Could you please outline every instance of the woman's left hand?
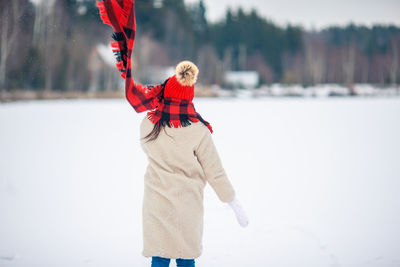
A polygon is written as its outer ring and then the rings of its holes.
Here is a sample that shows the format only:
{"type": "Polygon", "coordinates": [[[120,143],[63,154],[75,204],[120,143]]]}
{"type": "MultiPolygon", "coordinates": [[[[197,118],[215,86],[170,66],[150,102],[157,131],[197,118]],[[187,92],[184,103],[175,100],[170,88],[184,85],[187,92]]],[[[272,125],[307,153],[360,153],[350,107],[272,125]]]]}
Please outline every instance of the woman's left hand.
{"type": "Polygon", "coordinates": [[[228,203],[231,208],[232,208],[235,213],[237,220],[240,225],[240,226],[245,227],[248,225],[249,221],[247,215],[242,206],[236,197],[235,197],[229,202],[228,203]]]}

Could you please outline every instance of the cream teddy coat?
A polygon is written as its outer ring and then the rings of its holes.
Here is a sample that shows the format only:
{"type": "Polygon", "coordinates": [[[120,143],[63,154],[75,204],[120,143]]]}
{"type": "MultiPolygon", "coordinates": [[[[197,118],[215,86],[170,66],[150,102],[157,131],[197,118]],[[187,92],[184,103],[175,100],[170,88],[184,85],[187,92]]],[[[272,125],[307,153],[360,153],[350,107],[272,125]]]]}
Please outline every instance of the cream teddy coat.
{"type": "Polygon", "coordinates": [[[235,192],[232,185],[228,179],[220,160],[209,129],[201,122],[193,123],[189,126],[177,128],[164,127],[156,140],[147,142],[143,139],[153,128],[154,124],[145,116],[140,127],[141,146],[148,158],[148,164],[144,179],[144,192],[142,209],[143,229],[143,248],[142,255],[146,257],[155,256],[176,259],[176,258],[191,259],[199,257],[202,252],[203,215],[203,194],[206,183],[210,184],[222,202],[229,202],[234,198],[235,192]]]}

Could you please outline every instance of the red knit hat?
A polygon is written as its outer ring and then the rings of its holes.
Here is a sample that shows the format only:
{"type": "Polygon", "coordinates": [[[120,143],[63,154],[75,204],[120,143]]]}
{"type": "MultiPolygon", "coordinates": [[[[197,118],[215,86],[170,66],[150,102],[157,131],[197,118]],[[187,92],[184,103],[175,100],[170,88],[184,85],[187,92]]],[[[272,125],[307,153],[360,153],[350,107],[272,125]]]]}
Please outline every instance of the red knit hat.
{"type": "Polygon", "coordinates": [[[196,82],[199,71],[196,65],[189,61],[181,61],[176,67],[176,74],[169,78],[168,82],[166,83],[164,91],[164,98],[175,98],[192,101],[194,97],[194,85],[196,82]]]}
{"type": "Polygon", "coordinates": [[[196,112],[195,108],[192,102],[194,95],[194,85],[196,81],[199,70],[194,63],[187,61],[183,61],[176,66],[176,74],[171,77],[163,84],[164,90],[164,97],[160,99],[160,102],[156,109],[148,112],[147,117],[153,124],[160,123],[164,126],[173,127],[184,127],[189,125],[193,122],[201,121],[210,131],[212,133],[213,131],[211,125],[202,118],[200,114],[196,112]]]}

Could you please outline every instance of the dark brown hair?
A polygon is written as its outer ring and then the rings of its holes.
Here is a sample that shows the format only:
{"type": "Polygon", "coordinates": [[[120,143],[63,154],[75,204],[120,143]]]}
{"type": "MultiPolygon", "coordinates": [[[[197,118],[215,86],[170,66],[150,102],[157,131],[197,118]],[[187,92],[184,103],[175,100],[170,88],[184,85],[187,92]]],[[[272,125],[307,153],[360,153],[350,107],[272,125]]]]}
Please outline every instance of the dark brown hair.
{"type": "Polygon", "coordinates": [[[152,141],[156,140],[161,130],[161,128],[164,128],[163,124],[162,126],[159,120],[157,123],[155,123],[153,128],[151,132],[144,137],[143,138],[143,139],[147,139],[146,142],[152,141]]]}
{"type": "MultiPolygon", "coordinates": [[[[159,122],[155,123],[153,128],[151,132],[141,139],[147,139],[146,142],[153,141],[157,139],[161,131],[161,129],[164,129],[165,133],[168,135],[165,130],[165,125],[162,124],[161,121],[157,121],[159,122]]],[[[171,135],[170,137],[172,137],[171,135]]]]}

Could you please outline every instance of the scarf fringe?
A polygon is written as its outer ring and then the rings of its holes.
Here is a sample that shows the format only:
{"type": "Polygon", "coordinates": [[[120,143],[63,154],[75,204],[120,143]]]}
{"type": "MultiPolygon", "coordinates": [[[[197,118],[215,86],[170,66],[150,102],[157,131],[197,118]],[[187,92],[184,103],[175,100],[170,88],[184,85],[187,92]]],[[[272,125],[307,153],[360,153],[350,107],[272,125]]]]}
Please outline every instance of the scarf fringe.
{"type": "Polygon", "coordinates": [[[202,119],[190,117],[186,118],[188,119],[178,120],[171,120],[173,121],[163,119],[157,116],[155,116],[155,111],[152,111],[147,113],[147,118],[154,124],[158,123],[158,122],[163,126],[167,126],[171,128],[176,128],[185,127],[190,125],[194,122],[195,123],[200,121],[201,122],[209,129],[212,134],[213,130],[211,126],[208,122],[204,120],[200,117],[202,119]]]}
{"type": "Polygon", "coordinates": [[[198,112],[196,115],[197,119],[201,121],[204,125],[206,125],[208,129],[209,129],[212,134],[213,132],[213,130],[211,125],[207,120],[206,122],[198,112]]]}
{"type": "Polygon", "coordinates": [[[209,124],[207,124],[207,128],[209,129],[212,134],[213,132],[213,130],[211,125],[209,124]]]}
{"type": "Polygon", "coordinates": [[[147,115],[148,119],[154,124],[156,124],[160,119],[159,117],[155,116],[154,115],[154,111],[150,111],[152,112],[148,112],[147,115]]]}
{"type": "Polygon", "coordinates": [[[104,1],[110,1],[111,4],[114,10],[115,14],[119,19],[118,21],[120,24],[121,30],[122,28],[127,26],[129,15],[134,2],[133,0],[97,0],[96,5],[99,9],[100,13],[100,16],[104,24],[114,27],[111,23],[110,19],[107,12],[104,1]]]}
{"type": "Polygon", "coordinates": [[[112,26],[111,22],[106,11],[106,9],[103,1],[102,0],[98,0],[96,3],[97,8],[98,7],[100,15],[100,17],[103,23],[107,25],[112,26]]]}
{"type": "Polygon", "coordinates": [[[189,119],[181,120],[167,121],[169,120],[158,119],[162,126],[167,126],[171,128],[179,128],[188,126],[192,124],[192,122],[196,122],[189,119]]]}
{"type": "Polygon", "coordinates": [[[117,70],[121,72],[121,77],[125,79],[126,77],[127,65],[126,56],[126,52],[122,51],[125,49],[121,49],[121,46],[118,40],[116,39],[114,39],[114,34],[113,37],[114,41],[111,41],[111,44],[112,50],[116,58],[116,64],[117,70]]]}

